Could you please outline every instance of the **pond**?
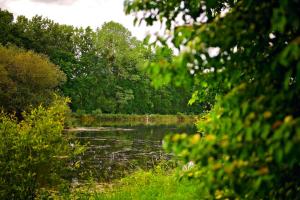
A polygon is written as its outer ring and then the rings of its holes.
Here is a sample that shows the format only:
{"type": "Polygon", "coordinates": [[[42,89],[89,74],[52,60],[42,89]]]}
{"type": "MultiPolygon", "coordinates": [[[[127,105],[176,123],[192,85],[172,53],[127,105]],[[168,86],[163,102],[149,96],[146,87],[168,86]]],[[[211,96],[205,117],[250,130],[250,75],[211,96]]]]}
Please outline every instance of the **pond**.
{"type": "Polygon", "coordinates": [[[195,132],[195,127],[186,125],[181,127],[171,126],[142,126],[124,127],[112,128],[105,130],[95,131],[97,130],[77,132],[76,136],[79,141],[87,146],[86,152],[78,157],[78,161],[80,161],[81,165],[80,169],[75,176],[77,181],[81,177],[93,177],[95,180],[103,182],[108,182],[114,179],[123,177],[125,175],[138,169],[147,169],[152,168],[159,162],[164,159],[170,159],[171,155],[164,152],[162,148],[162,140],[166,134],[175,133],[191,133],[195,132]]]}

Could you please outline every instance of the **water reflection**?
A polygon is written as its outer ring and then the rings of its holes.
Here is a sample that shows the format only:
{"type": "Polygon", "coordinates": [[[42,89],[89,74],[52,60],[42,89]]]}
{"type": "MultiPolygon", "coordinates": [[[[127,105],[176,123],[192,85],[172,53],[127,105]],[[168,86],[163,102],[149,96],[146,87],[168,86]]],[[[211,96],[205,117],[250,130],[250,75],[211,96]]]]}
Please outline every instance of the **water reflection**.
{"type": "Polygon", "coordinates": [[[196,129],[192,126],[177,127],[171,126],[136,126],[134,127],[130,127],[131,131],[123,131],[119,129],[108,131],[78,132],[76,135],[80,142],[87,145],[87,151],[78,158],[81,163],[81,168],[76,176],[80,178],[90,176],[99,181],[109,181],[116,178],[119,178],[139,168],[148,169],[153,167],[162,159],[168,159],[171,157],[162,150],[162,140],[166,134],[182,132],[191,133],[196,129]]]}

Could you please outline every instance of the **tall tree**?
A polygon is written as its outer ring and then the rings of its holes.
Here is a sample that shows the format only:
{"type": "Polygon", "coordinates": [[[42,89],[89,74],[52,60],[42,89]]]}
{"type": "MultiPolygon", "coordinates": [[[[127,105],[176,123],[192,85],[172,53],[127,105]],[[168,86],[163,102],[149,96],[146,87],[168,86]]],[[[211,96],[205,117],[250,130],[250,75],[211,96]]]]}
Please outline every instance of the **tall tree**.
{"type": "Polygon", "coordinates": [[[49,19],[37,15],[30,19],[19,15],[15,21],[13,15],[9,12],[0,10],[1,23],[0,38],[0,42],[4,45],[11,43],[23,48],[47,55],[51,61],[58,66],[66,75],[66,82],[60,86],[60,93],[72,99],[71,107],[73,111],[82,110],[89,113],[95,110],[107,113],[170,113],[185,112],[190,109],[186,106],[188,101],[187,96],[190,96],[190,91],[181,89],[182,95],[178,95],[178,90],[173,87],[168,86],[164,88],[156,90],[150,85],[148,70],[143,70],[140,68],[141,64],[148,60],[152,60],[162,56],[169,59],[172,55],[172,51],[164,48],[165,54],[155,53],[149,49],[149,45],[134,38],[128,30],[120,24],[113,22],[109,22],[105,24],[96,31],[92,30],[90,27],[84,28],[76,28],[66,25],[61,25],[49,19]]]}
{"type": "Polygon", "coordinates": [[[115,99],[115,104],[113,112],[127,112],[129,111],[127,107],[130,102],[134,100],[135,96],[134,97],[135,90],[138,86],[137,84],[140,79],[141,81],[142,74],[138,69],[138,65],[145,60],[147,50],[140,41],[133,37],[132,37],[130,32],[124,27],[120,24],[114,22],[110,22],[104,24],[101,28],[97,30],[95,41],[97,51],[96,54],[100,57],[104,64],[103,72],[105,73],[103,77],[105,78],[106,84],[106,93],[111,97],[115,99]]]}
{"type": "Polygon", "coordinates": [[[0,46],[0,106],[4,109],[10,112],[17,112],[19,115],[23,110],[27,110],[31,106],[36,106],[40,104],[49,104],[53,94],[56,90],[65,80],[65,75],[58,67],[49,61],[45,56],[39,55],[31,51],[27,51],[14,47],[7,47],[0,46]]]}

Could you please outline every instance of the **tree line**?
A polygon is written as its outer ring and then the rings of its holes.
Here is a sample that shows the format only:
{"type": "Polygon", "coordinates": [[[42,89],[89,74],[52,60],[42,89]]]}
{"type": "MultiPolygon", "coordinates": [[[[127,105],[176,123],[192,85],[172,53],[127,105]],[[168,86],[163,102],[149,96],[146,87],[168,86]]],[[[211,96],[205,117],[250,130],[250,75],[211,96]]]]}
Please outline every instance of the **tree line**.
{"type": "MultiPolygon", "coordinates": [[[[149,45],[138,40],[124,27],[120,24],[113,22],[106,23],[96,30],[89,28],[77,28],[72,26],[59,24],[49,19],[37,15],[30,19],[19,15],[15,20],[12,13],[0,9],[0,41],[2,45],[0,76],[4,78],[0,82],[0,102],[2,107],[9,108],[7,104],[13,104],[18,101],[15,109],[21,110],[27,106],[49,101],[48,92],[50,88],[57,93],[71,98],[70,106],[72,110],[81,113],[132,113],[139,114],[156,113],[165,114],[188,113],[199,113],[199,109],[194,109],[198,106],[187,106],[191,94],[191,88],[167,86],[157,89],[152,86],[147,70],[142,70],[143,62],[156,60],[161,56],[156,53],[160,48],[153,49],[149,45]],[[45,57],[47,63],[52,63],[58,67],[52,71],[42,67],[39,57],[45,57]],[[12,63],[16,61],[20,69],[25,68],[17,73],[10,65],[9,56],[12,63]],[[14,87],[7,87],[12,83],[14,87]],[[26,53],[25,50],[29,51],[32,53],[26,53]]],[[[172,57],[172,50],[168,49],[163,57],[172,57]]]]}

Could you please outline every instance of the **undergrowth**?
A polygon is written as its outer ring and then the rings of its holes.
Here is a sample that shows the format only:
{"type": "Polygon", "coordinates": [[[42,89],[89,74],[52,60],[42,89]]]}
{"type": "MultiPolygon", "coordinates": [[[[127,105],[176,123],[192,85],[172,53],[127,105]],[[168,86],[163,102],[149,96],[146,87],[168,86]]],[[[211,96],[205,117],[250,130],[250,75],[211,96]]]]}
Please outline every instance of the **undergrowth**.
{"type": "Polygon", "coordinates": [[[160,165],[154,169],[147,171],[140,170],[116,182],[109,184],[101,184],[91,183],[72,190],[68,195],[64,194],[52,194],[52,199],[73,199],[106,200],[150,200],[154,199],[165,200],[174,199],[178,200],[205,199],[205,193],[200,187],[199,180],[180,179],[177,170],[169,170],[163,169],[160,165]]]}

